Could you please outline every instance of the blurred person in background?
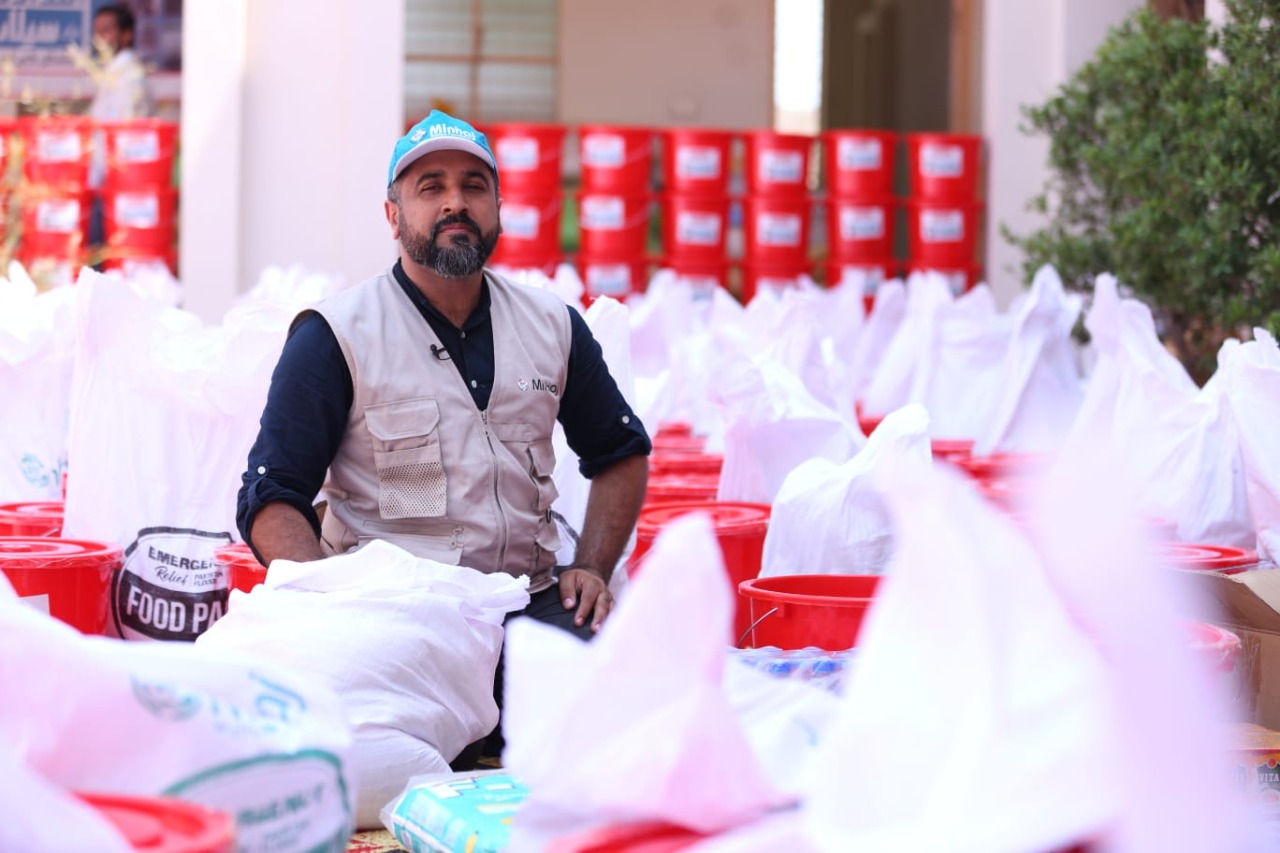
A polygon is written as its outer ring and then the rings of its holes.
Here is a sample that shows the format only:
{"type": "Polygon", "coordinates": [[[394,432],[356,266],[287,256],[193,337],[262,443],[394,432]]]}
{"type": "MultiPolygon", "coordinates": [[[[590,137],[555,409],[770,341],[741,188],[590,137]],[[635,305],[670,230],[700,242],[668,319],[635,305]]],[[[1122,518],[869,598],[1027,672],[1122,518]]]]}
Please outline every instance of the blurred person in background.
{"type": "MultiPolygon", "coordinates": [[[[646,485],[650,439],[608,370],[599,345],[580,314],[552,292],[517,284],[485,268],[501,234],[498,167],[486,138],[465,122],[434,110],[395,144],[388,175],[384,213],[400,254],[394,266],[296,317],[276,368],[237,504],[237,527],[265,566],[274,560],[315,561],[383,538],[422,558],[530,578],[531,604],[521,613],[589,640],[614,604],[607,586],[636,523],[646,485]],[[557,420],[592,486],[573,564],[556,566],[559,532],[551,506],[555,499],[553,429],[557,420]],[[322,491],[328,503],[322,522],[312,504],[322,491]]],[[[494,686],[501,705],[501,667],[494,686]]]]}
{"type": "Polygon", "coordinates": [[[98,121],[118,121],[149,116],[152,108],[146,82],[146,69],[134,50],[136,21],[133,11],[125,4],[108,4],[96,11],[93,22],[93,42],[96,54],[104,63],[100,73],[95,75],[96,93],[89,110],[89,116],[98,121]]]}

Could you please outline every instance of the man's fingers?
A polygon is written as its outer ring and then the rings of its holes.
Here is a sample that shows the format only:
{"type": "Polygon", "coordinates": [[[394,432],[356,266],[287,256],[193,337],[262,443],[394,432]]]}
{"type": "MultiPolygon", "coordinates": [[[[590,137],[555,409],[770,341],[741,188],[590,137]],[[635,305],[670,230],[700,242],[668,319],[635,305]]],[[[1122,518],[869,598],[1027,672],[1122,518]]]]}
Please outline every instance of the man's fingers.
{"type": "Polygon", "coordinates": [[[606,594],[602,585],[598,585],[589,581],[583,581],[580,585],[580,599],[574,621],[577,626],[585,625],[588,616],[595,607],[598,599],[601,595],[606,594]]]}
{"type": "Polygon", "coordinates": [[[597,598],[594,616],[591,627],[594,632],[598,631],[612,609],[613,599],[606,589],[597,598]]]}
{"type": "Polygon", "coordinates": [[[580,589],[580,583],[578,580],[578,572],[574,571],[567,571],[560,575],[559,584],[563,607],[567,610],[574,609],[580,589]]]}

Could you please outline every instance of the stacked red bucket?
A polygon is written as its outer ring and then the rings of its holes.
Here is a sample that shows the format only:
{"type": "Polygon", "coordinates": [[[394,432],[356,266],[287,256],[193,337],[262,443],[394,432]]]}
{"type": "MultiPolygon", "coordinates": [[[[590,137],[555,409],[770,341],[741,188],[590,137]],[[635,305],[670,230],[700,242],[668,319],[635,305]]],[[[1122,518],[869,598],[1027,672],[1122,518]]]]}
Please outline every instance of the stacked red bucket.
{"type": "Polygon", "coordinates": [[[907,272],[934,270],[944,275],[957,295],[973,287],[983,274],[979,260],[983,207],[980,192],[982,138],[970,134],[916,133],[907,135],[912,195],[907,204],[910,253],[907,272]]]}
{"type": "Polygon", "coordinates": [[[747,196],[744,205],[744,227],[746,243],[741,296],[743,302],[749,302],[761,286],[785,287],[794,285],[798,277],[808,271],[809,227],[811,216],[811,202],[808,192],[808,178],[813,139],[807,136],[759,130],[746,133],[746,160],[745,164],[747,196]]]}
{"type": "Polygon", "coordinates": [[[585,125],[578,128],[581,188],[578,198],[579,244],[578,267],[589,299],[605,295],[621,299],[630,293],[643,292],[647,284],[650,262],[647,251],[652,201],[650,178],[653,160],[654,132],[651,128],[598,125],[585,125]]]}
{"type": "Polygon", "coordinates": [[[495,264],[516,268],[535,268],[551,275],[562,260],[560,233],[563,206],[562,169],[565,128],[559,125],[522,123],[489,125],[485,130],[499,167],[503,233],[493,259],[495,264]]]}
{"type": "Polygon", "coordinates": [[[87,118],[64,116],[24,117],[17,121],[23,149],[23,181],[20,192],[21,220],[21,241],[16,254],[18,259],[42,279],[52,284],[68,284],[73,282],[85,260],[92,198],[89,189],[89,174],[94,136],[94,124],[87,118]]]}
{"type": "Polygon", "coordinates": [[[663,133],[663,188],[662,213],[665,265],[678,275],[691,280],[713,282],[723,288],[727,283],[727,237],[730,226],[730,204],[729,187],[734,138],[730,131],[692,128],[671,128],[663,133]]]}
{"type": "Polygon", "coordinates": [[[828,246],[826,282],[836,284],[851,276],[861,276],[865,286],[864,297],[869,310],[879,284],[895,275],[897,265],[893,258],[898,207],[892,194],[899,135],[891,131],[868,129],[832,129],[823,135],[827,185],[826,215],[828,246]]]}
{"type": "Polygon", "coordinates": [[[176,272],[176,231],[178,194],[172,179],[178,140],[178,124],[156,119],[134,119],[101,124],[106,166],[102,195],[105,233],[102,267],[127,269],[139,265],[163,265],[176,272]]]}

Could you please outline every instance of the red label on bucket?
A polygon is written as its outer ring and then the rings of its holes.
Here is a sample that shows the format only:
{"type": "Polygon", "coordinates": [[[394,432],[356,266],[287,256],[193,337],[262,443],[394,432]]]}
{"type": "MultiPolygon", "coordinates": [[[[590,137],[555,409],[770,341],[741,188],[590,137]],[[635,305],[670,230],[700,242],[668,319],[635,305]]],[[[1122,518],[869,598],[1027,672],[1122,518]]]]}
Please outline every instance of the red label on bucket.
{"type": "Polygon", "coordinates": [[[798,246],[801,242],[803,229],[801,216],[796,214],[789,214],[767,213],[758,213],[757,224],[757,237],[759,244],[771,246],[798,246]]]}
{"type": "Polygon", "coordinates": [[[138,192],[136,193],[120,193],[115,196],[113,208],[114,219],[117,226],[132,228],[157,228],[160,223],[160,202],[157,193],[138,192]]]}
{"type": "Polygon", "coordinates": [[[72,233],[80,228],[81,209],[80,202],[75,199],[44,199],[38,203],[36,215],[37,229],[42,232],[55,233],[72,233]]]}
{"type": "Polygon", "coordinates": [[[582,159],[588,166],[609,168],[622,166],[625,162],[625,141],[622,136],[610,134],[596,133],[586,136],[582,141],[582,159]]]}
{"type": "Polygon", "coordinates": [[[534,206],[523,205],[516,203],[508,203],[503,205],[502,214],[502,223],[504,234],[516,239],[531,240],[536,240],[539,234],[541,214],[540,209],[534,206]]]}
{"type": "Polygon", "coordinates": [[[536,169],[539,164],[539,147],[537,138],[527,137],[507,137],[499,140],[497,146],[497,155],[501,170],[528,171],[536,169]]]}
{"type": "Polygon", "coordinates": [[[215,550],[232,542],[231,534],[159,527],[141,530],[137,539],[125,552],[125,564],[116,578],[111,601],[116,630],[126,639],[146,639],[192,641],[224,614],[228,596],[227,568],[216,559],[215,550]]]}
{"type": "Polygon", "coordinates": [[[804,160],[804,155],[797,151],[767,150],[761,152],[759,161],[758,176],[762,182],[771,183],[798,183],[803,180],[804,160]]]}
{"type": "Polygon", "coordinates": [[[837,157],[838,167],[842,170],[855,171],[880,169],[882,164],[882,153],[880,140],[874,139],[863,139],[841,138],[837,144],[837,157]]]}
{"type": "Polygon", "coordinates": [[[964,150],[960,146],[935,143],[926,143],[921,147],[920,162],[920,168],[921,174],[927,177],[954,178],[959,177],[964,174],[964,150]]]}
{"type": "Polygon", "coordinates": [[[152,162],[160,159],[160,147],[159,134],[152,130],[118,131],[115,137],[116,154],[119,159],[126,162],[152,162]]]}
{"type": "Polygon", "coordinates": [[[631,268],[629,264],[623,263],[616,264],[593,264],[587,267],[585,277],[590,290],[593,294],[614,296],[626,294],[632,289],[631,268]]]}
{"type": "Polygon", "coordinates": [[[921,224],[920,228],[922,240],[926,242],[959,242],[963,240],[965,234],[964,219],[964,212],[959,210],[924,210],[920,212],[921,224]]]}
{"type": "Polygon", "coordinates": [[[676,175],[683,178],[706,180],[714,180],[719,178],[721,174],[721,161],[719,149],[715,147],[685,146],[678,149],[676,157],[676,175]]]}
{"type": "Polygon", "coordinates": [[[44,163],[67,162],[74,162],[80,160],[83,152],[80,131],[70,130],[43,130],[38,132],[36,141],[37,159],[44,163]]]}
{"type": "Polygon", "coordinates": [[[680,211],[677,217],[676,228],[677,242],[690,245],[717,246],[721,239],[721,218],[718,214],[687,211],[680,211]]]}
{"type": "Polygon", "coordinates": [[[582,215],[581,219],[583,227],[599,230],[619,230],[625,225],[625,201],[622,197],[600,196],[589,196],[582,199],[582,215]]]}

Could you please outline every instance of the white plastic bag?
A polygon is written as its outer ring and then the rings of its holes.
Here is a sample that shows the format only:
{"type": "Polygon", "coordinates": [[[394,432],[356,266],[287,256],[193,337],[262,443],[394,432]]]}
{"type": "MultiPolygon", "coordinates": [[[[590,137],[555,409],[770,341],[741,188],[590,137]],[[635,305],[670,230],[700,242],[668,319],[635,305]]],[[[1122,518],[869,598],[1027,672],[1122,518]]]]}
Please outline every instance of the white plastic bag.
{"type": "Polygon", "coordinates": [[[998,452],[1039,453],[1057,451],[1064,441],[1083,399],[1083,387],[1070,337],[1081,307],[1079,295],[1065,293],[1060,277],[1050,265],[1037,271],[1029,294],[1015,308],[1012,338],[998,382],[998,396],[989,419],[978,433],[974,448],[974,455],[987,455],[998,452]]]}
{"type": "Polygon", "coordinates": [[[1274,338],[1263,329],[1254,329],[1254,341],[1224,350],[1219,367],[1227,407],[1230,411],[1241,450],[1250,513],[1261,558],[1280,561],[1280,432],[1276,429],[1280,421],[1280,351],[1274,338]]]}
{"type": "Polygon", "coordinates": [[[855,400],[861,402],[865,400],[866,393],[877,373],[907,313],[907,296],[904,282],[895,279],[881,284],[877,291],[876,298],[863,330],[856,342],[849,370],[851,392],[855,400]]]}
{"type": "Polygon", "coordinates": [[[418,558],[387,542],[376,540],[356,551],[311,563],[273,562],[265,585],[248,594],[233,592],[228,615],[197,640],[197,648],[237,653],[302,673],[339,697],[355,731],[354,757],[363,783],[355,809],[359,827],[378,826],[378,810],[402,790],[410,776],[449,771],[449,764],[467,745],[487,735],[499,721],[493,695],[493,679],[502,644],[504,615],[528,605],[527,580],[418,558]]]}
{"type": "MultiPolygon", "coordinates": [[[[862,392],[863,413],[870,416],[882,416],[911,402],[924,402],[911,397],[918,384],[916,373],[933,359],[937,337],[936,328],[941,312],[955,301],[944,278],[934,273],[916,273],[906,282],[905,299],[900,322],[896,324],[875,368],[862,392]]],[[[893,298],[896,288],[886,285],[880,289],[878,299],[893,298]]],[[[870,326],[877,327],[878,302],[871,315],[870,326]]],[[[891,303],[884,308],[887,314],[896,314],[896,304],[891,303]]]]}
{"type": "Polygon", "coordinates": [[[990,289],[983,283],[964,294],[940,312],[934,331],[937,337],[931,349],[933,356],[918,365],[909,401],[922,403],[929,412],[933,436],[943,439],[974,440],[989,424],[1002,389],[1002,369],[1009,347],[1012,326],[1011,317],[997,313],[990,289]]]}
{"type": "Polygon", "coordinates": [[[508,631],[504,700],[505,768],[529,787],[530,797],[516,819],[511,850],[543,850],[548,840],[599,825],[636,820],[663,820],[698,830],[715,831],[742,822],[783,801],[764,775],[726,697],[722,686],[733,606],[718,547],[708,517],[696,513],[678,519],[657,538],[640,578],[594,641],[587,645],[562,631],[524,619],[514,621],[508,631]]]}
{"type": "Polygon", "coordinates": [[[77,473],[68,479],[64,536],[118,544],[126,548],[125,566],[113,585],[112,628],[129,639],[192,640],[224,612],[228,587],[224,569],[214,560],[215,549],[234,540],[236,497],[246,457],[255,437],[272,370],[284,340],[286,320],[206,327],[193,315],[144,299],[126,286],[85,269],[77,286],[76,349],[68,446],[69,463],[77,473]]]}
{"type": "Polygon", "coordinates": [[[871,435],[864,448],[844,464],[822,459],[812,459],[791,471],[774,499],[763,551],[761,577],[801,574],[880,574],[887,568],[894,549],[894,529],[875,474],[886,455],[904,455],[925,471],[931,464],[928,415],[921,406],[911,405],[889,415],[871,435]]]}
{"type": "MultiPolygon", "coordinates": [[[[358,787],[351,754],[352,736],[337,696],[307,677],[251,657],[221,654],[183,644],[138,644],[80,634],[18,602],[7,584],[0,583],[0,676],[6,698],[0,705],[0,747],[31,773],[60,789],[141,796],[174,796],[230,813],[236,819],[238,850],[302,851],[343,849],[354,826],[354,805],[358,787]]],[[[67,830],[90,831],[80,816],[65,813],[50,790],[31,789],[17,802],[4,798],[6,824],[20,802],[51,820],[68,820],[67,830]]],[[[76,849],[112,849],[94,844],[76,849]]]]}

